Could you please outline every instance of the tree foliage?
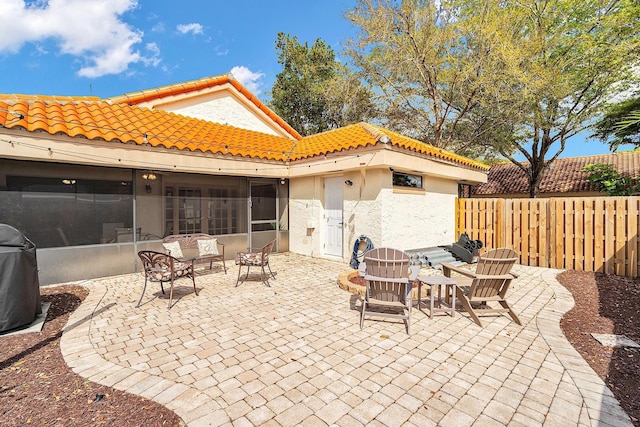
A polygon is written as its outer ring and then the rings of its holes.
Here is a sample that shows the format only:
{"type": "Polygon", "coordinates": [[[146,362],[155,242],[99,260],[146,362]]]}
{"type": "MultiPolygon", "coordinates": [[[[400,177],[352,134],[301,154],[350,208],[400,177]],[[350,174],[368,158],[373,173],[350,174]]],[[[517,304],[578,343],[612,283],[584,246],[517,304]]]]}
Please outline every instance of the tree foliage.
{"type": "Polygon", "coordinates": [[[611,149],[615,150],[620,146],[626,144],[632,144],[640,148],[640,97],[634,98],[610,105],[602,118],[595,124],[593,137],[594,136],[603,141],[609,143],[611,149]]]}
{"type": "Polygon", "coordinates": [[[312,46],[300,43],[297,37],[279,33],[276,42],[276,49],[278,53],[278,61],[283,67],[276,77],[271,93],[270,107],[295,129],[303,135],[308,135],[324,131],[367,119],[372,116],[374,110],[370,94],[357,77],[346,65],[340,63],[336,60],[334,51],[322,39],[316,39],[312,46]]]}
{"type": "Polygon", "coordinates": [[[626,196],[640,194],[640,177],[623,176],[613,168],[612,164],[590,164],[583,167],[581,171],[589,173],[588,180],[595,185],[598,191],[605,192],[610,196],[626,196]]]}
{"type": "Polygon", "coordinates": [[[535,198],[543,172],[562,152],[568,139],[585,129],[598,114],[614,90],[623,91],[637,78],[632,71],[639,62],[640,47],[637,22],[640,16],[640,4],[635,0],[360,0],[347,15],[359,30],[358,38],[348,42],[348,53],[373,86],[388,126],[443,148],[452,149],[467,155],[481,155],[488,149],[500,154],[522,168],[529,178],[530,196],[535,198]],[[514,153],[521,153],[528,161],[528,165],[516,161],[514,153]]]}

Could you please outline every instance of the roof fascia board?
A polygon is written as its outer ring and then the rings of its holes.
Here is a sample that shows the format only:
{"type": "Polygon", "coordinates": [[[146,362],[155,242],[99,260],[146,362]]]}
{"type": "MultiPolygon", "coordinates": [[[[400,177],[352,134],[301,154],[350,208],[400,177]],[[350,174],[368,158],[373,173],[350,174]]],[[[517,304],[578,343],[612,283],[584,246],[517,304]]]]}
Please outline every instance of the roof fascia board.
{"type": "Polygon", "coordinates": [[[182,152],[178,150],[91,140],[80,140],[62,135],[43,134],[42,138],[26,131],[14,131],[6,132],[6,129],[0,129],[0,157],[18,160],[31,160],[99,166],[142,169],[203,174],[279,178],[288,177],[288,168],[284,163],[260,161],[244,158],[217,156],[207,153],[182,152]]]}
{"type": "Polygon", "coordinates": [[[400,172],[419,174],[479,184],[487,181],[487,172],[466,168],[459,165],[447,163],[439,160],[417,155],[413,152],[396,151],[385,146],[376,146],[375,148],[366,150],[357,150],[328,155],[324,158],[316,157],[291,163],[290,178],[318,175],[326,175],[331,173],[358,170],[364,167],[368,169],[377,168],[392,168],[400,172]]]}

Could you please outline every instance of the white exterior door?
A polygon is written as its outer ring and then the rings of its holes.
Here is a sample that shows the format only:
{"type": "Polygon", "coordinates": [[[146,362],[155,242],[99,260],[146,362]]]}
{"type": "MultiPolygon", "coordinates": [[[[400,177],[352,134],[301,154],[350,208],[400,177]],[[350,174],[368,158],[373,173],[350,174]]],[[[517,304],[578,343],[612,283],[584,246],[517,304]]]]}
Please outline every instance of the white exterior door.
{"type": "Polygon", "coordinates": [[[332,177],[330,178],[325,178],[324,185],[325,200],[324,209],[325,207],[324,254],[327,255],[341,257],[343,256],[343,177],[332,177]]]}

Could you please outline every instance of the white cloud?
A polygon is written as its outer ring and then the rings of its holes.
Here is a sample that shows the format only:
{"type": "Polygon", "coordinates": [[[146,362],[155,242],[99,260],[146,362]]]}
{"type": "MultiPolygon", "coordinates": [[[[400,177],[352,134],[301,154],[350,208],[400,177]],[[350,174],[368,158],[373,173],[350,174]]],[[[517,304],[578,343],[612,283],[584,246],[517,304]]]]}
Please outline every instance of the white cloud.
{"type": "Polygon", "coordinates": [[[151,29],[152,32],[164,32],[165,30],[165,26],[163,22],[157,22],[156,25],[155,23],[151,29]]]}
{"type": "Polygon", "coordinates": [[[183,34],[191,33],[195,35],[196,34],[203,34],[203,27],[201,24],[197,23],[191,23],[187,24],[180,24],[176,27],[179,32],[183,34]]]}
{"type": "Polygon", "coordinates": [[[228,49],[224,49],[220,46],[216,46],[214,49],[216,56],[226,56],[229,52],[229,50],[228,49]]]}
{"type": "Polygon", "coordinates": [[[261,80],[265,77],[264,73],[258,72],[253,72],[246,67],[242,66],[234,66],[231,70],[231,74],[244,86],[252,93],[256,95],[260,94],[262,84],[261,80]]]}
{"type": "Polygon", "coordinates": [[[0,53],[16,53],[27,43],[38,43],[50,39],[56,40],[61,53],[79,57],[85,64],[77,73],[85,77],[97,77],[108,74],[117,74],[127,70],[130,64],[140,62],[153,65],[159,57],[159,51],[151,51],[152,57],[144,57],[135,47],[142,39],[143,33],[131,27],[120,19],[121,15],[137,7],[137,0],[52,0],[27,3],[21,0],[0,0],[0,53]]]}

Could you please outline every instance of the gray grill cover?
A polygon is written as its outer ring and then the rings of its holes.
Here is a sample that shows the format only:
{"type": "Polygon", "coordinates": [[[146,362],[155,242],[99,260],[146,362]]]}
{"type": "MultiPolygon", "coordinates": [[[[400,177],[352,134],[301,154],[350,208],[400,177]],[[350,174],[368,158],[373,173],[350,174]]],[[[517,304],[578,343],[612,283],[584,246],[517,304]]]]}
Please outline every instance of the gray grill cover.
{"type": "Polygon", "coordinates": [[[0,332],[6,331],[28,325],[34,321],[36,316],[42,312],[39,285],[35,245],[18,230],[6,224],[0,224],[0,332]]]}

